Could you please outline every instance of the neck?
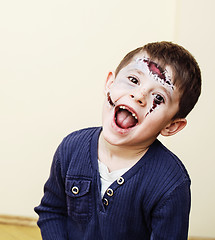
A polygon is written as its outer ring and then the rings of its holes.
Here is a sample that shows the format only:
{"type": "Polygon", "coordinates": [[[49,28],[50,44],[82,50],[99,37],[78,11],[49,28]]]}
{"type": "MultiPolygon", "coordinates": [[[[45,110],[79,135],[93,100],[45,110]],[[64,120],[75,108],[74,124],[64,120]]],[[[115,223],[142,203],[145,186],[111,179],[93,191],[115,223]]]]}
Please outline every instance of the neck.
{"type": "Polygon", "coordinates": [[[99,139],[99,150],[98,152],[99,160],[105,164],[109,169],[111,171],[123,168],[127,168],[133,166],[147,151],[149,146],[138,148],[134,146],[127,147],[129,146],[118,146],[110,144],[109,142],[104,139],[102,132],[99,139]]]}

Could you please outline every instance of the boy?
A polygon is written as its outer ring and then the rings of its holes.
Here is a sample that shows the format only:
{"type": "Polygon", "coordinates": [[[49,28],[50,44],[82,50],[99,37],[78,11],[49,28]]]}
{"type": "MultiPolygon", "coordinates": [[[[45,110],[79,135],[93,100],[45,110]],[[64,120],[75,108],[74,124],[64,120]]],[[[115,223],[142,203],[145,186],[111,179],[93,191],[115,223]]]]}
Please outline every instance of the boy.
{"type": "Polygon", "coordinates": [[[56,151],[53,162],[50,175],[44,189],[45,193],[41,203],[35,210],[39,215],[38,223],[44,240],[62,240],[66,239],[75,240],[140,240],[183,240],[187,239],[190,205],[190,180],[187,172],[180,160],[157,140],[158,135],[169,136],[176,134],[186,126],[186,117],[198,100],[201,89],[201,76],[199,67],[192,55],[182,47],[169,42],[150,43],[127,54],[115,71],[108,74],[105,86],[106,99],[104,103],[102,128],[90,128],[77,131],[66,137],[56,151]]]}

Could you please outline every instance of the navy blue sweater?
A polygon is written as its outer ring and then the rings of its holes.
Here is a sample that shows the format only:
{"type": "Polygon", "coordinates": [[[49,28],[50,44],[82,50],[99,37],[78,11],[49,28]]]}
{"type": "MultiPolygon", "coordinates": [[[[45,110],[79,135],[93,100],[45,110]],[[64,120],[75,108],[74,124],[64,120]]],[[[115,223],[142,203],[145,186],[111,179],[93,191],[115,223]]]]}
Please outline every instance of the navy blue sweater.
{"type": "Polygon", "coordinates": [[[110,186],[102,200],[100,191],[101,185],[98,169],[98,138],[102,128],[89,128],[74,132],[65,138],[60,145],[57,150],[54,157],[49,178],[44,187],[44,195],[40,205],[34,209],[39,215],[38,223],[44,240],[138,240],[183,240],[187,239],[190,205],[190,180],[186,170],[179,159],[157,140],[152,144],[146,154],[129,170],[110,186]]]}

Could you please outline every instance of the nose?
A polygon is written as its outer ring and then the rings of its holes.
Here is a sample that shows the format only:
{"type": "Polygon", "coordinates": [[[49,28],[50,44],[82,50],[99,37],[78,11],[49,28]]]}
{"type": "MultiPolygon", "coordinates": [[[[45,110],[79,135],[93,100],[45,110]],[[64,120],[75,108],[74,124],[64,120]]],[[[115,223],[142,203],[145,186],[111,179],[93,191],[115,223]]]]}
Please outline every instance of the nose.
{"type": "Polygon", "coordinates": [[[144,93],[140,93],[134,92],[136,93],[130,94],[130,97],[136,101],[136,102],[142,106],[145,106],[146,104],[146,97],[144,93]]]}

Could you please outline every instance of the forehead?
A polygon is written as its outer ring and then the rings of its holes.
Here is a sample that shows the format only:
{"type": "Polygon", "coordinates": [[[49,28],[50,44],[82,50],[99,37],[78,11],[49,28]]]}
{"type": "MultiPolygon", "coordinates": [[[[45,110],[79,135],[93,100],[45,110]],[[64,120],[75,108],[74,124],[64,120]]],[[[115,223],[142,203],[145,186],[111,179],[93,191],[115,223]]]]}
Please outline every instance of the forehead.
{"type": "Polygon", "coordinates": [[[152,79],[156,81],[162,85],[167,88],[171,91],[174,91],[175,87],[172,80],[173,76],[171,67],[169,66],[164,67],[166,68],[161,67],[161,66],[158,61],[152,61],[148,55],[146,54],[148,53],[141,53],[143,54],[139,54],[135,55],[131,62],[126,66],[127,70],[133,71],[132,70],[136,71],[141,74],[141,73],[145,75],[147,74],[152,79]]]}

